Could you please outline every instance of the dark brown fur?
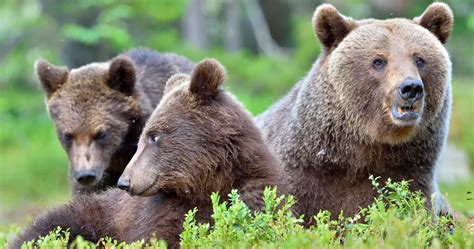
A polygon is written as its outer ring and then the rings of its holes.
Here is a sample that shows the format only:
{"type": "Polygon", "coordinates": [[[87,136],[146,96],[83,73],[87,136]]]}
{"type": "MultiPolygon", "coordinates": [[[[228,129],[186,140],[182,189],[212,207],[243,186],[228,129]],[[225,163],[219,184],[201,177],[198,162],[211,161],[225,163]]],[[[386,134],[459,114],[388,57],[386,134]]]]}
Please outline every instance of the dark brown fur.
{"type": "Polygon", "coordinates": [[[49,113],[54,122],[58,136],[69,157],[71,174],[74,192],[97,192],[111,186],[115,186],[118,178],[136,150],[136,143],[146,120],[158,103],[162,96],[165,84],[169,77],[176,73],[190,73],[193,67],[192,63],[185,58],[172,54],[162,54],[144,49],[135,49],[120,55],[108,62],[100,63],[93,63],[70,71],[64,67],[56,67],[43,60],[39,60],[36,64],[37,75],[46,94],[46,102],[49,113]],[[95,174],[95,179],[90,182],[80,183],[76,180],[85,173],[95,174]]]}
{"type": "Polygon", "coordinates": [[[412,180],[411,186],[413,190],[420,190],[427,199],[428,207],[432,193],[437,193],[435,211],[447,210],[446,204],[440,200],[436,179],[436,163],[446,139],[451,102],[450,84],[451,64],[448,54],[441,42],[446,42],[452,27],[452,12],[446,4],[434,3],[419,17],[413,21],[401,18],[384,20],[370,19],[359,21],[340,15],[333,6],[326,4],[317,8],[313,21],[316,33],[325,49],[305,79],[300,82],[282,99],[256,120],[268,143],[283,163],[290,176],[291,191],[298,199],[297,207],[308,219],[320,210],[330,210],[334,216],[343,210],[345,215],[354,215],[359,209],[371,203],[376,195],[368,179],[369,175],[381,176],[383,181],[389,178],[398,181],[403,179],[412,180]],[[422,101],[416,102],[422,117],[414,123],[408,124],[395,121],[389,108],[399,102],[395,93],[402,82],[408,78],[423,80],[425,95],[422,101]],[[375,69],[372,62],[378,58],[382,58],[387,62],[383,68],[375,69]],[[414,60],[421,56],[427,64],[418,67],[414,60]]]}
{"type": "Polygon", "coordinates": [[[175,75],[167,83],[165,95],[147,123],[140,138],[137,151],[120,178],[119,183],[130,183],[128,190],[133,196],[117,189],[112,189],[97,195],[79,196],[67,205],[54,210],[39,218],[12,244],[12,249],[24,242],[45,234],[57,226],[70,229],[73,238],[79,234],[90,241],[97,241],[100,237],[109,236],[119,240],[128,242],[149,238],[154,233],[161,239],[165,239],[171,247],[177,247],[185,213],[194,207],[198,208],[198,222],[211,222],[211,209],[210,196],[212,192],[219,192],[223,199],[233,189],[238,189],[242,200],[253,210],[263,208],[262,194],[265,186],[278,186],[279,192],[284,194],[284,188],[281,184],[283,171],[276,158],[265,145],[262,137],[248,112],[231,95],[220,88],[225,76],[225,71],[217,61],[207,59],[198,64],[191,77],[187,75],[175,75]]]}

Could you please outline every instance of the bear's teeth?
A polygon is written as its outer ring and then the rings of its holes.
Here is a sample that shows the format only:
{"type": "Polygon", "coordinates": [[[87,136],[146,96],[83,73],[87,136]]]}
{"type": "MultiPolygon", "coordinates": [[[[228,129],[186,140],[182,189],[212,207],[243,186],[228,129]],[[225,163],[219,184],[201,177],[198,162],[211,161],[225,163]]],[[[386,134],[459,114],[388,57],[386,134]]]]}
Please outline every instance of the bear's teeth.
{"type": "Polygon", "coordinates": [[[408,111],[414,111],[414,107],[411,105],[404,105],[400,107],[397,108],[399,109],[397,109],[399,113],[404,113],[408,111]]]}

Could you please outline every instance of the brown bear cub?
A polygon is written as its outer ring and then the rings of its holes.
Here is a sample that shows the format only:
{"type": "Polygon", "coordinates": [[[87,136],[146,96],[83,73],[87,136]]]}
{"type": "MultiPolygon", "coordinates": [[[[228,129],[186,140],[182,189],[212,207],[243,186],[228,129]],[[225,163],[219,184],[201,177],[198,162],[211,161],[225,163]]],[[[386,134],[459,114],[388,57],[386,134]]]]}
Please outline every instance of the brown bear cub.
{"type": "Polygon", "coordinates": [[[453,25],[453,14],[445,3],[432,3],[421,16],[411,20],[399,18],[384,20],[369,19],[357,21],[342,15],[331,5],[325,4],[316,9],[313,20],[315,32],[324,49],[304,80],[298,83],[286,96],[257,118],[257,123],[262,130],[267,142],[280,159],[291,178],[291,192],[299,200],[297,209],[308,218],[321,210],[330,210],[334,216],[343,210],[345,215],[354,215],[362,207],[371,203],[376,195],[368,179],[369,175],[382,176],[382,181],[388,178],[398,181],[403,179],[410,180],[412,189],[421,191],[426,198],[428,207],[433,193],[437,193],[434,208],[436,212],[448,210],[438,193],[436,175],[436,165],[447,135],[451,104],[451,62],[444,45],[447,41],[453,25]]]}
{"type": "Polygon", "coordinates": [[[105,236],[110,236],[120,241],[130,242],[142,239],[149,239],[154,233],[158,238],[166,240],[171,247],[179,247],[179,239],[185,214],[194,207],[198,208],[197,220],[201,222],[211,222],[211,208],[210,196],[212,192],[219,192],[223,198],[233,189],[238,189],[242,200],[253,210],[263,209],[263,191],[266,186],[277,186],[280,193],[284,190],[283,169],[276,158],[265,145],[263,138],[248,112],[228,93],[220,87],[225,77],[225,70],[216,60],[208,59],[197,64],[191,76],[182,74],[175,75],[168,81],[163,98],[145,126],[140,138],[137,151],[127,166],[118,183],[120,188],[127,190],[130,194],[116,188],[88,196],[78,195],[68,204],[51,211],[38,219],[12,244],[12,248],[18,248],[22,242],[34,239],[46,234],[57,226],[70,229],[72,239],[81,234],[87,240],[96,241],[105,236]]]}
{"type": "Polygon", "coordinates": [[[70,174],[73,180],[73,193],[95,192],[103,190],[111,186],[115,186],[119,177],[136,150],[138,139],[145,122],[155,108],[162,96],[164,87],[169,77],[177,73],[190,73],[193,67],[193,63],[183,57],[172,54],[162,54],[144,49],[136,49],[125,53],[107,62],[89,64],[77,69],[69,70],[65,67],[56,67],[41,59],[36,62],[36,71],[42,87],[46,94],[46,104],[49,113],[54,122],[59,139],[69,158],[70,166],[70,174]]]}

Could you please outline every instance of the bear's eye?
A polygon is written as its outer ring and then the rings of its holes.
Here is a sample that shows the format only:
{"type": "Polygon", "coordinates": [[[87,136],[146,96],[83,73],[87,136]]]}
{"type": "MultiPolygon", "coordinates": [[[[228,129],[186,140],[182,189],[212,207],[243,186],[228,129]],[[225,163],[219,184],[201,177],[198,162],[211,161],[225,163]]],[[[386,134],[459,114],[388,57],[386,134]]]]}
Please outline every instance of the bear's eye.
{"type": "Polygon", "coordinates": [[[149,137],[149,141],[151,144],[155,144],[158,143],[160,137],[159,136],[155,134],[151,134],[149,137]]]}
{"type": "Polygon", "coordinates": [[[372,64],[375,69],[381,69],[386,65],[386,61],[382,59],[378,58],[378,59],[373,60],[372,64]]]}
{"type": "Polygon", "coordinates": [[[108,135],[108,132],[105,130],[101,130],[95,134],[93,139],[96,140],[101,140],[105,139],[108,135]]]}
{"type": "Polygon", "coordinates": [[[415,63],[418,68],[423,68],[425,66],[425,62],[424,59],[423,59],[420,57],[415,57],[415,63]]]}
{"type": "Polygon", "coordinates": [[[62,134],[62,140],[66,143],[70,143],[73,139],[73,135],[70,133],[66,132],[62,134]]]}

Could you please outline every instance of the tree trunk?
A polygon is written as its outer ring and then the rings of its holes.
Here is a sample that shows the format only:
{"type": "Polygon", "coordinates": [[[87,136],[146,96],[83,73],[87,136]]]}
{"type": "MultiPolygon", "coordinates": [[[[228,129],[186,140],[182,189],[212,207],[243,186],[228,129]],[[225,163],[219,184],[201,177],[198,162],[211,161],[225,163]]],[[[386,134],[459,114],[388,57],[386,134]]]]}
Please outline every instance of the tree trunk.
{"type": "Polygon", "coordinates": [[[240,5],[240,1],[230,1],[225,3],[224,7],[225,15],[225,31],[224,44],[226,51],[231,52],[237,52],[241,47],[241,34],[240,5]]]}
{"type": "Polygon", "coordinates": [[[287,56],[286,52],[276,44],[271,36],[265,17],[261,8],[257,0],[245,0],[244,3],[251,25],[254,34],[259,48],[260,52],[268,56],[272,56],[283,57],[287,56]]]}
{"type": "Polygon", "coordinates": [[[282,47],[291,47],[294,45],[292,40],[293,36],[292,23],[292,6],[297,5],[297,3],[291,1],[285,0],[258,0],[267,23],[269,31],[275,43],[282,47]]]}
{"type": "Polygon", "coordinates": [[[186,9],[183,21],[183,33],[185,41],[195,48],[202,49],[208,47],[207,40],[206,26],[205,11],[205,0],[190,0],[188,5],[186,9]]]}

